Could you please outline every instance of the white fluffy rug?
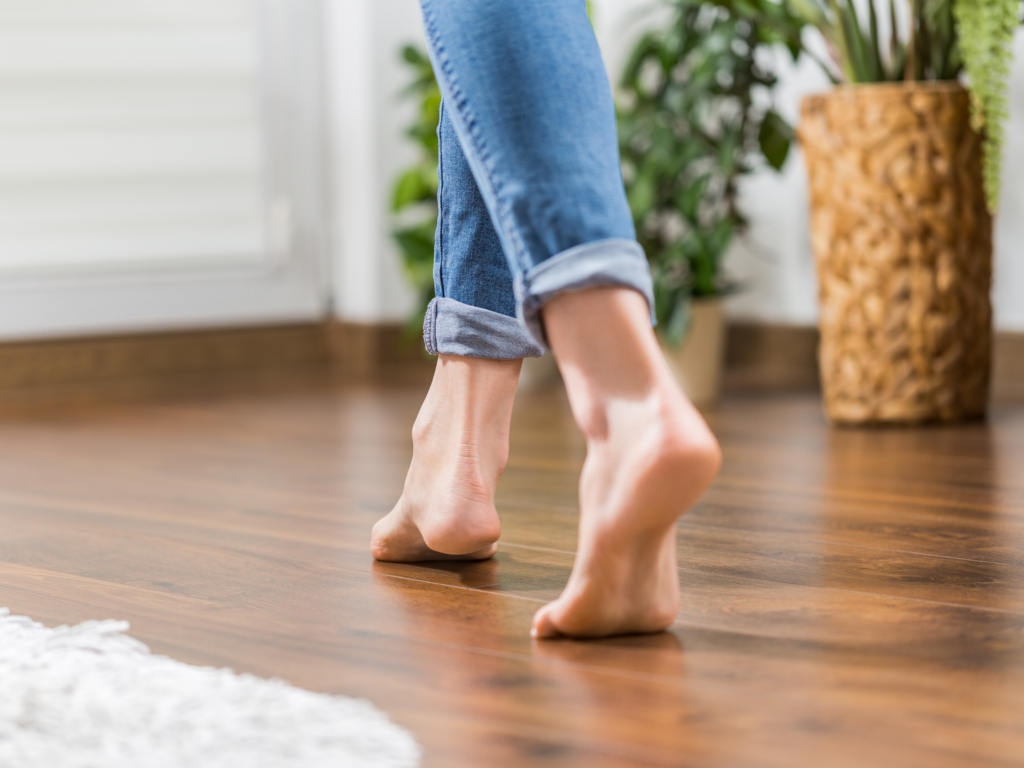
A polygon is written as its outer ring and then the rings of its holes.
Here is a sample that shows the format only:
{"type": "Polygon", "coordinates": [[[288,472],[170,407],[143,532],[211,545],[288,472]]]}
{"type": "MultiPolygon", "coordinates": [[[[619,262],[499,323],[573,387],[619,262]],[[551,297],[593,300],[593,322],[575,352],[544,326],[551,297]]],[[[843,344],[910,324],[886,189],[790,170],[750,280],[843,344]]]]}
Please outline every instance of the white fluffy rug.
{"type": "Polygon", "coordinates": [[[151,654],[144,644],[124,634],[127,622],[95,621],[52,629],[0,608],[0,768],[378,768],[406,768],[419,764],[420,750],[414,739],[366,701],[307,692],[279,680],[266,680],[224,669],[200,668],[151,654]]]}

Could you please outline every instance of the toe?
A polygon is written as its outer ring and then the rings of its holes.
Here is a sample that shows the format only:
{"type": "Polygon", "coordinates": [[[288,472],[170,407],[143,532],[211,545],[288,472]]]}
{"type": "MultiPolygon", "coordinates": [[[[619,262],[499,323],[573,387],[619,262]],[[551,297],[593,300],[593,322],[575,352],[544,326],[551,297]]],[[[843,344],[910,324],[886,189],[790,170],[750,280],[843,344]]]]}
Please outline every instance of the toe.
{"type": "Polygon", "coordinates": [[[424,552],[428,552],[416,527],[400,514],[394,510],[374,525],[371,535],[371,553],[376,560],[388,562],[398,562],[422,559],[419,555],[424,552]]]}
{"type": "Polygon", "coordinates": [[[376,523],[372,529],[370,547],[373,557],[378,560],[387,560],[390,554],[389,537],[390,529],[387,516],[376,523]]]}
{"type": "Polygon", "coordinates": [[[495,542],[466,556],[467,559],[474,560],[484,560],[492,557],[498,552],[498,543],[495,542]]]}
{"type": "Polygon", "coordinates": [[[559,637],[561,633],[558,630],[552,618],[553,604],[549,604],[538,610],[534,617],[531,630],[531,637],[538,639],[546,639],[559,637]]]}

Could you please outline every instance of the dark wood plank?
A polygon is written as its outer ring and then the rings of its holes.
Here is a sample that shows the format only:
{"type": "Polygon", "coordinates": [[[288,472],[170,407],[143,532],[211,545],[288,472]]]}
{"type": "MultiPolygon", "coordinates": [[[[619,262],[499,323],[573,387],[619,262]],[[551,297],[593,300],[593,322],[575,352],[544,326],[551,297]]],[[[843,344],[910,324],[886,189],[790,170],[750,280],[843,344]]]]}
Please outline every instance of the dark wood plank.
{"type": "Polygon", "coordinates": [[[499,492],[505,536],[496,560],[478,564],[373,564],[366,551],[369,528],[400,491],[420,390],[359,389],[69,409],[2,420],[0,436],[0,604],[52,624],[115,616],[133,621],[133,634],[175,658],[284,677],[306,687],[368,697],[414,731],[428,749],[428,765],[1014,765],[1024,753],[1024,577],[1020,558],[1024,511],[1017,468],[1024,459],[1024,414],[1008,409],[989,423],[930,431],[829,432],[810,397],[732,401],[710,416],[727,453],[724,476],[680,528],[682,602],[672,633],[589,643],[533,643],[526,634],[532,612],[565,584],[575,546],[575,488],[584,448],[558,393],[523,397],[516,410],[511,462],[499,492]]]}
{"type": "MultiPolygon", "coordinates": [[[[136,622],[136,633],[144,639],[174,636],[177,643],[169,648],[157,639],[153,647],[205,662],[232,659],[235,666],[264,674],[270,669],[308,687],[369,696],[398,716],[415,720],[424,712],[445,712],[454,722],[471,715],[504,723],[516,733],[542,733],[571,754],[589,745],[590,750],[660,764],[709,758],[748,761],[763,754],[762,764],[788,764],[806,750],[825,750],[836,740],[850,748],[834,765],[857,765],[881,756],[915,755],[940,765],[968,764],[945,751],[963,726],[943,729],[914,712],[905,712],[895,725],[884,710],[838,704],[829,697],[803,700],[787,692],[743,691],[690,678],[688,649],[669,635],[586,644],[550,643],[531,648],[516,629],[527,624],[519,603],[470,590],[455,603],[445,588],[423,582],[388,582],[383,590],[357,586],[367,575],[333,574],[331,590],[311,612],[311,602],[269,598],[263,611],[193,605],[185,610],[179,600],[142,590],[78,580],[26,568],[0,567],[0,585],[15,579],[19,592],[77,602],[83,597],[136,622]],[[596,666],[576,657],[580,651],[658,660],[661,669],[654,672],[596,666]],[[875,741],[857,745],[856,734],[870,728],[875,741]],[[401,630],[414,616],[418,630],[409,636],[401,630]],[[211,639],[208,626],[212,620],[219,628],[211,639]],[[482,639],[502,647],[487,648],[482,639]]],[[[985,724],[989,733],[977,754],[998,764],[1013,741],[1014,730],[999,722],[985,724]]]]}

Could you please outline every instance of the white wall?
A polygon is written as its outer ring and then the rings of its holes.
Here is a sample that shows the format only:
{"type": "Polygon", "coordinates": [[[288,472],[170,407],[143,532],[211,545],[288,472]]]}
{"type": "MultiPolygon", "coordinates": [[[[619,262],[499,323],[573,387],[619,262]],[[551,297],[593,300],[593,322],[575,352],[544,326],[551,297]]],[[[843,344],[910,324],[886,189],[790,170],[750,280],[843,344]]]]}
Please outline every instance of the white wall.
{"type": "MultiPolygon", "coordinates": [[[[397,56],[402,43],[423,41],[417,0],[326,0],[329,9],[327,30],[331,77],[334,193],[332,206],[335,237],[337,316],[364,322],[403,318],[412,305],[412,296],[401,275],[397,252],[389,236],[388,196],[395,173],[416,155],[402,134],[411,117],[410,105],[400,105],[395,95],[408,80],[397,56]]],[[[802,159],[797,148],[780,175],[768,170],[745,181],[741,198],[752,222],[751,231],[728,257],[728,269],[746,288],[729,301],[729,312],[735,318],[808,325],[816,321],[816,285],[808,235],[807,188],[802,159]]],[[[1019,36],[1011,89],[1012,115],[1009,129],[1001,213],[996,223],[996,327],[1024,331],[1024,269],[1024,35],[1019,36]]],[[[650,0],[596,0],[595,28],[614,83],[630,47],[650,16],[643,15],[650,0]]],[[[776,106],[794,122],[802,95],[827,88],[826,80],[808,61],[798,68],[784,66],[776,106]]]]}
{"type": "Polygon", "coordinates": [[[409,41],[424,45],[417,0],[325,0],[328,67],[331,184],[330,205],[335,266],[335,315],[357,323],[404,319],[414,303],[413,293],[402,276],[398,252],[390,234],[389,200],[392,181],[403,166],[416,159],[416,152],[403,134],[414,114],[413,105],[399,101],[398,94],[410,79],[399,58],[401,46],[409,41]]]}
{"type": "Polygon", "coordinates": [[[1014,67],[1010,85],[1011,116],[1008,127],[1008,140],[1005,154],[1003,176],[1003,191],[996,226],[995,249],[995,295],[996,327],[1005,330],[1024,331],[1024,33],[1017,31],[1014,67]]]}

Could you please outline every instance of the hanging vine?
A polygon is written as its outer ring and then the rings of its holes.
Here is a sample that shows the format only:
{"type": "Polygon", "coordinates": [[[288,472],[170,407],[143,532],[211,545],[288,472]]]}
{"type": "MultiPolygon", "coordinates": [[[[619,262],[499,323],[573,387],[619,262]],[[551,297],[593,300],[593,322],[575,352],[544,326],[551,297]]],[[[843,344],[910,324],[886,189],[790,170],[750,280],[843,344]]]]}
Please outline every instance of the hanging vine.
{"type": "Polygon", "coordinates": [[[954,9],[959,31],[959,44],[972,98],[972,124],[977,131],[984,131],[983,164],[986,193],[989,209],[994,212],[998,206],[1002,152],[1005,139],[1005,124],[1009,114],[1007,87],[1011,64],[1013,35],[1019,24],[1020,0],[955,0],[954,9]]]}

